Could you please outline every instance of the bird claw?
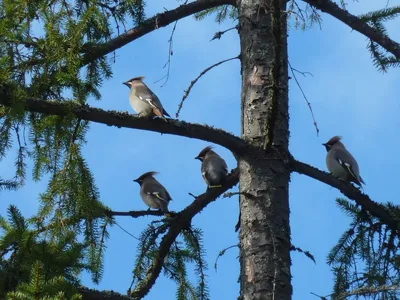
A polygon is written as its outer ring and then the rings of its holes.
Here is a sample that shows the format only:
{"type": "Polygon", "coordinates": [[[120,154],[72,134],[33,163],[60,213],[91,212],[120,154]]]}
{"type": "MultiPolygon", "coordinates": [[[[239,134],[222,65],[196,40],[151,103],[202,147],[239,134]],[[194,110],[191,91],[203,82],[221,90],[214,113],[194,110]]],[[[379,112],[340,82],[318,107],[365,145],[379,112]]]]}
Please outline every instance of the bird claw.
{"type": "Polygon", "coordinates": [[[209,185],[208,187],[209,189],[216,188],[220,188],[223,186],[221,185],[209,185]]]}

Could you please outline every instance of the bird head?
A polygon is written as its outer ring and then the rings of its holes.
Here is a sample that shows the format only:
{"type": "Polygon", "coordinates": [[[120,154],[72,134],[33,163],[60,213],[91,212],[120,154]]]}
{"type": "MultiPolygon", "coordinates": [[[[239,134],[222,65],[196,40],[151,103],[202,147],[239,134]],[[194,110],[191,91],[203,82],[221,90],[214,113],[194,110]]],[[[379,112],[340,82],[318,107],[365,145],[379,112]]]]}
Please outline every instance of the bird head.
{"type": "Polygon", "coordinates": [[[138,76],[140,77],[135,77],[125,82],[122,83],[127,86],[129,88],[131,88],[134,83],[142,82],[145,77],[143,76],[138,76]]]}
{"type": "Polygon", "coordinates": [[[147,172],[143,174],[139,177],[138,178],[133,180],[133,181],[138,183],[141,186],[144,181],[144,180],[155,175],[156,174],[158,174],[158,172],[152,171],[148,172],[147,172]]]}
{"type": "Polygon", "coordinates": [[[340,136],[336,136],[332,137],[328,142],[322,144],[326,149],[328,153],[332,147],[337,143],[340,142],[340,141],[342,137],[340,136]]]}
{"type": "Polygon", "coordinates": [[[208,153],[213,152],[211,149],[212,149],[212,146],[208,146],[206,147],[194,158],[200,160],[202,162],[205,158],[208,153]]]}

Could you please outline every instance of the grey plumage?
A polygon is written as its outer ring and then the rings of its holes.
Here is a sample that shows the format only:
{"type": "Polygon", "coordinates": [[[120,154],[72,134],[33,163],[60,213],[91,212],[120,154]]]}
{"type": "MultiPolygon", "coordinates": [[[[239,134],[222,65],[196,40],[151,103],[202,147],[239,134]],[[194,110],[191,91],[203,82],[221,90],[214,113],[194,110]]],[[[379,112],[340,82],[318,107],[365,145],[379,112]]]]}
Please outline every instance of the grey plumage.
{"type": "Polygon", "coordinates": [[[158,172],[146,172],[138,178],[133,181],[139,183],[140,187],[140,195],[145,204],[151,208],[155,209],[159,209],[166,213],[168,212],[168,203],[172,200],[168,192],[163,185],[161,185],[153,176],[158,172]]]}
{"type": "Polygon", "coordinates": [[[159,99],[147,86],[143,81],[144,77],[142,76],[133,78],[123,83],[125,85],[129,87],[130,89],[129,99],[131,107],[142,117],[151,117],[158,116],[165,119],[164,115],[170,117],[163,107],[159,99]]]}
{"type": "Polygon", "coordinates": [[[225,178],[227,177],[228,171],[226,162],[215,152],[213,151],[211,146],[207,146],[209,147],[204,148],[195,159],[199,159],[202,163],[201,166],[201,170],[203,178],[209,188],[219,187],[225,178]]]}
{"type": "Polygon", "coordinates": [[[328,170],[336,177],[346,181],[350,181],[355,183],[361,187],[361,183],[365,184],[359,172],[359,167],[357,162],[341,141],[341,137],[337,136],[333,136],[328,142],[323,144],[327,151],[326,162],[328,170]]]}

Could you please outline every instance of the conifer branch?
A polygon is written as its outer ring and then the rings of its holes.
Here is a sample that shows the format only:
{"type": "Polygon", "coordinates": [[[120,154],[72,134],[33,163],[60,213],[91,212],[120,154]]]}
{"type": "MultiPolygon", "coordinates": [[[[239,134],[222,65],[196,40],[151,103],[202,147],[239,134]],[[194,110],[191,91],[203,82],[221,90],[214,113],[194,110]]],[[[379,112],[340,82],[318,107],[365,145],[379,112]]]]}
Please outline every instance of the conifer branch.
{"type": "Polygon", "coordinates": [[[335,3],[329,0],[303,0],[303,1],[320,10],[323,12],[327,13],[346,24],[354,30],[355,30],[367,37],[372,41],[375,42],[381,46],[386,50],[394,55],[398,59],[400,59],[400,44],[394,41],[388,36],[380,32],[376,29],[370,26],[365,22],[358,17],[350,13],[346,10],[342,8],[335,3]]]}
{"type": "Polygon", "coordinates": [[[191,220],[195,216],[210,203],[214,201],[229,189],[238,183],[239,173],[239,169],[234,169],[224,182],[221,188],[210,189],[205,193],[196,198],[193,202],[177,215],[177,216],[171,223],[171,225],[168,231],[162,239],[159,246],[158,251],[155,255],[152,264],[146,274],[147,274],[146,278],[139,282],[130,295],[136,299],[142,299],[147,294],[154,284],[160,273],[165,259],[172,245],[182,230],[190,227],[191,220]]]}
{"type": "Polygon", "coordinates": [[[100,291],[91,289],[84,287],[80,287],[78,290],[82,296],[82,300],[128,300],[132,299],[128,296],[124,295],[122,295],[113,291],[100,291]]]}

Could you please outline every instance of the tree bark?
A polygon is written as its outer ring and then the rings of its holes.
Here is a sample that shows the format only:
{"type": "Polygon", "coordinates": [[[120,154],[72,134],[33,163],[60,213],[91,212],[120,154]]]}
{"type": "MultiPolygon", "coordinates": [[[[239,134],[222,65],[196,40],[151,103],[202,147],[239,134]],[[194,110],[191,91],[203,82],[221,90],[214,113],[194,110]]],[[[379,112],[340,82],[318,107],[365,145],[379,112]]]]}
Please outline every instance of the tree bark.
{"type": "Polygon", "coordinates": [[[241,300],[291,299],[292,292],[290,266],[290,239],[288,189],[290,174],[287,164],[289,131],[288,124],[288,93],[286,16],[282,12],[286,5],[278,0],[238,0],[240,26],[239,31],[241,48],[242,82],[241,106],[242,112],[242,136],[247,142],[260,149],[265,149],[260,153],[249,153],[239,159],[240,175],[240,196],[241,228],[240,234],[241,300]]]}

